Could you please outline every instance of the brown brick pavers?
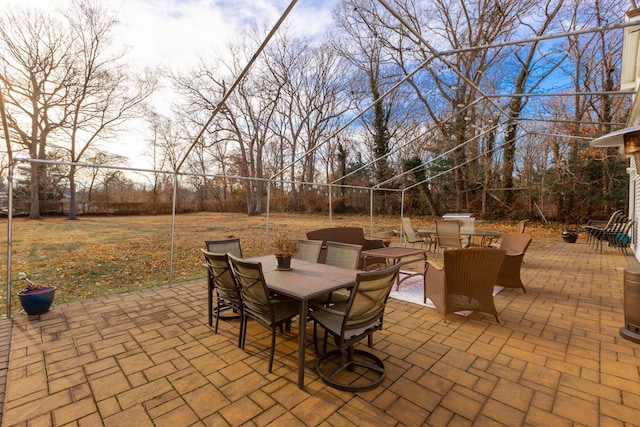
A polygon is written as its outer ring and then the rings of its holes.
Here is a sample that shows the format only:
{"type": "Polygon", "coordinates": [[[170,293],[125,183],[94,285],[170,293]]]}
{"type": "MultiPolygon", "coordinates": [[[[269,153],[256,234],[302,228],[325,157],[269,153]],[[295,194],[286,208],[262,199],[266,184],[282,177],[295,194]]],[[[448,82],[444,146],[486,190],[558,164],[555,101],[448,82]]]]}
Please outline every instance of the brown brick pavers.
{"type": "Polygon", "coordinates": [[[633,425],[640,421],[640,346],[619,336],[619,328],[624,324],[622,282],[628,258],[607,246],[601,255],[580,241],[575,244],[560,243],[550,250],[528,249],[522,275],[527,291],[505,289],[494,298],[502,321],[498,325],[492,316],[474,313],[468,318],[450,315],[445,324],[436,310],[397,300],[389,301],[383,331],[375,333],[373,352],[383,358],[387,371],[382,387],[358,395],[328,388],[317,378],[311,341],[307,347],[307,373],[304,391],[296,386],[297,337],[295,324],[291,333],[278,334],[273,374],[267,373],[270,332],[250,321],[245,351],[237,348],[238,321],[221,321],[218,335],[206,323],[206,281],[202,280],[106,298],[56,306],[40,318],[17,314],[13,318],[9,365],[1,425],[89,426],[202,425],[416,425],[633,425]]]}

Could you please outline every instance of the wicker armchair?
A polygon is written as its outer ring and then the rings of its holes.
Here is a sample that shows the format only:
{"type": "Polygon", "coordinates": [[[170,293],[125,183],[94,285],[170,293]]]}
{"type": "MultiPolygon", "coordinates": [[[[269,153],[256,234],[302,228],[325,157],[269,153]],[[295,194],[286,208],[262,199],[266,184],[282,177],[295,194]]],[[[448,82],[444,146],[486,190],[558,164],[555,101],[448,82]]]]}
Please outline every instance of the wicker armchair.
{"type": "Polygon", "coordinates": [[[520,276],[521,267],[525,253],[532,240],[531,234],[517,233],[508,233],[503,235],[500,248],[506,249],[506,256],[499,273],[495,284],[507,288],[521,288],[526,294],[526,290],[520,276]]]}
{"type": "Polygon", "coordinates": [[[427,261],[427,267],[424,274],[424,302],[428,297],[442,314],[445,321],[447,314],[465,310],[479,311],[494,314],[497,322],[499,321],[493,298],[493,287],[506,254],[506,250],[490,248],[467,248],[469,249],[448,250],[443,253],[444,261],[443,267],[432,261],[427,261]]]}

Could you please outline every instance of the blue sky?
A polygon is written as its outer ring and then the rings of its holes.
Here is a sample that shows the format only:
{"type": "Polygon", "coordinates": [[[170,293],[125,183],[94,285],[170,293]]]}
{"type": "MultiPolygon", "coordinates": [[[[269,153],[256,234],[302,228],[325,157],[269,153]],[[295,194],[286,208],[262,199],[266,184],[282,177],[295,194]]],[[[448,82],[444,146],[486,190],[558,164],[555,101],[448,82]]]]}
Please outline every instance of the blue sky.
{"type": "MultiPolygon", "coordinates": [[[[176,67],[180,68],[196,63],[199,56],[206,56],[217,50],[222,51],[226,41],[242,28],[246,27],[253,21],[264,24],[271,29],[291,2],[284,0],[98,0],[117,12],[121,25],[117,35],[121,42],[129,46],[133,57],[143,65],[176,67]]],[[[331,10],[339,0],[299,0],[286,21],[286,25],[291,26],[298,34],[311,35],[323,33],[331,24],[331,10]]],[[[35,6],[44,8],[65,7],[71,4],[71,0],[26,0],[0,0],[4,4],[14,4],[35,6]]]]}

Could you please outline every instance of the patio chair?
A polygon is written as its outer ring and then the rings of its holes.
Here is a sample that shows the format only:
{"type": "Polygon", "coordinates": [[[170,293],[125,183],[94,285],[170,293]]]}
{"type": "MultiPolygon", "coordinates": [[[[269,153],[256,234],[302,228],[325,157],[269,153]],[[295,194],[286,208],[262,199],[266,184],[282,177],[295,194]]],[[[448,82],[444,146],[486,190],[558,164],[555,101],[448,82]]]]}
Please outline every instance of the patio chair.
{"type": "Polygon", "coordinates": [[[276,340],[276,328],[281,328],[286,324],[289,330],[292,318],[299,314],[298,301],[281,296],[274,296],[269,293],[264,277],[261,263],[249,261],[227,254],[239,286],[243,309],[243,316],[241,317],[240,348],[244,349],[246,340],[247,320],[251,318],[271,330],[271,343],[268,373],[272,372],[273,363],[276,340]]]}
{"type": "Polygon", "coordinates": [[[298,247],[298,252],[292,256],[294,258],[310,262],[318,262],[323,243],[321,240],[317,240],[297,239],[298,247]]]}
{"type": "MultiPolygon", "coordinates": [[[[242,252],[239,238],[228,238],[230,239],[214,240],[205,240],[206,251],[211,253],[222,254],[231,253],[236,256],[242,257],[242,252]]],[[[213,317],[218,318],[219,314],[213,304],[214,290],[215,285],[213,276],[211,274],[206,264],[203,265],[208,269],[207,278],[208,311],[208,325],[213,326],[213,317]]],[[[228,316],[220,314],[223,318],[233,319],[240,317],[235,314],[228,316]]],[[[222,307],[223,311],[227,310],[226,306],[222,307]]]]}
{"type": "Polygon", "coordinates": [[[446,321],[446,315],[460,311],[469,310],[493,314],[499,324],[499,318],[495,306],[493,296],[493,288],[506,254],[506,250],[491,248],[470,248],[457,250],[448,250],[443,252],[444,266],[439,265],[432,261],[427,261],[427,267],[424,274],[424,303],[428,297],[443,316],[443,320],[446,321]]]}
{"type": "MultiPolygon", "coordinates": [[[[236,318],[242,318],[242,304],[238,286],[230,266],[227,255],[214,253],[201,249],[205,259],[205,264],[213,281],[216,298],[216,302],[215,313],[220,313],[225,309],[233,311],[237,315],[231,316],[226,316],[225,319],[236,318]]],[[[218,327],[220,316],[216,314],[216,318],[214,331],[218,334],[218,327]]],[[[239,332],[238,346],[241,347],[241,335],[239,332]]]]}
{"type": "Polygon", "coordinates": [[[410,218],[406,217],[401,218],[402,224],[402,233],[405,246],[410,243],[414,248],[416,243],[420,243],[420,247],[422,248],[426,246],[429,251],[431,251],[432,246],[434,243],[430,237],[421,233],[415,232],[411,225],[410,218]]]}
{"type": "MultiPolygon", "coordinates": [[[[362,246],[337,242],[328,241],[327,246],[326,259],[325,264],[338,267],[357,270],[360,262],[360,254],[362,246]]],[[[342,292],[332,292],[330,293],[321,295],[311,300],[310,305],[313,309],[321,306],[326,306],[340,302],[345,302],[349,296],[342,292]]]]}
{"type": "Polygon", "coordinates": [[[525,253],[532,240],[531,234],[515,233],[507,233],[502,236],[502,240],[500,248],[506,250],[506,255],[499,272],[495,285],[507,288],[521,288],[526,294],[526,290],[521,279],[521,267],[525,253]]]}
{"type": "Polygon", "coordinates": [[[526,228],[526,223],[530,220],[528,219],[524,219],[520,221],[519,222],[517,226],[518,232],[519,233],[524,233],[526,228]]]}
{"type": "Polygon", "coordinates": [[[436,230],[436,239],[437,243],[436,260],[440,251],[448,249],[460,249],[465,247],[468,245],[463,245],[463,240],[460,231],[460,223],[456,220],[435,220],[436,230]]]}
{"type": "Polygon", "coordinates": [[[365,391],[376,387],[384,380],[385,368],[381,359],[369,352],[354,348],[355,344],[366,337],[371,341],[371,337],[374,332],[382,329],[384,312],[389,294],[399,272],[399,264],[377,270],[358,273],[356,281],[352,289],[347,303],[340,310],[333,307],[323,307],[311,312],[310,316],[314,322],[314,342],[317,352],[317,325],[322,326],[326,332],[332,335],[338,348],[322,354],[317,360],[316,369],[323,382],[340,390],[349,391],[365,391]]]}
{"type": "Polygon", "coordinates": [[[229,239],[215,240],[205,240],[205,244],[207,251],[215,253],[230,253],[237,257],[242,257],[242,251],[240,242],[240,238],[227,238],[229,239]]]}
{"type": "Polygon", "coordinates": [[[362,245],[357,245],[337,242],[329,241],[327,243],[327,254],[325,263],[329,265],[345,268],[354,269],[358,269],[360,261],[360,253],[362,249],[362,245]]]}

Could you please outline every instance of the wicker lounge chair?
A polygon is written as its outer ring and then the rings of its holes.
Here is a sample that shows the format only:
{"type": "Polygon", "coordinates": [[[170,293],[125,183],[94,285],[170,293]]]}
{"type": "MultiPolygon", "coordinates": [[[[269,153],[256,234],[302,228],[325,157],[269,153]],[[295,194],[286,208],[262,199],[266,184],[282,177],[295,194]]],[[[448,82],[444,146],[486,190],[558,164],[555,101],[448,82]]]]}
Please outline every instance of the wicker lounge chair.
{"type": "Polygon", "coordinates": [[[424,302],[428,297],[442,314],[445,321],[447,314],[465,310],[471,310],[493,314],[499,324],[499,320],[493,297],[493,287],[506,254],[506,250],[490,248],[467,248],[469,249],[448,250],[443,253],[444,261],[444,266],[439,265],[432,261],[427,261],[427,267],[424,274],[424,302]]]}
{"type": "Polygon", "coordinates": [[[520,276],[521,267],[525,253],[532,240],[532,236],[528,234],[518,233],[507,233],[502,236],[502,240],[500,248],[506,250],[506,256],[503,262],[495,284],[507,288],[521,288],[526,294],[526,290],[520,276]]]}

